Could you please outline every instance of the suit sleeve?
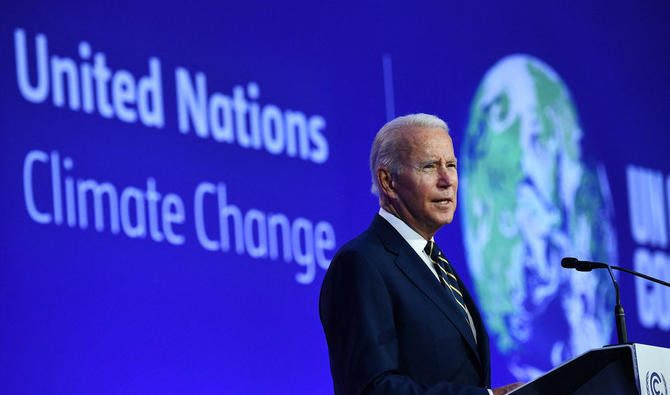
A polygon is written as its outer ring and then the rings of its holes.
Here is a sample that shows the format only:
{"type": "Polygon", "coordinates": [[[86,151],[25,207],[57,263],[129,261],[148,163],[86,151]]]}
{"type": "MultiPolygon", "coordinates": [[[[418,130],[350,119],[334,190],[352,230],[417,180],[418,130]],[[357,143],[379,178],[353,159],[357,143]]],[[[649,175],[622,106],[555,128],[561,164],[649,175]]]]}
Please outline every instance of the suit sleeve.
{"type": "Polygon", "coordinates": [[[472,386],[459,386],[446,382],[429,387],[416,382],[399,372],[398,343],[396,333],[392,299],[382,276],[374,265],[370,264],[362,254],[354,250],[339,253],[333,260],[324,280],[320,298],[320,316],[328,344],[331,369],[336,394],[438,394],[487,395],[486,389],[472,386]]]}

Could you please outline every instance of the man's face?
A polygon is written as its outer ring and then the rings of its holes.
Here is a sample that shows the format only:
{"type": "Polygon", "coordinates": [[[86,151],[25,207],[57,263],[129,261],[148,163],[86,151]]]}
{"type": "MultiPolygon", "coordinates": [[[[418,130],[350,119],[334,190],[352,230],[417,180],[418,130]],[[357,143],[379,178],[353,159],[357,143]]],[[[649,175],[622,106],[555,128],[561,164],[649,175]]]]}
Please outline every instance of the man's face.
{"type": "Polygon", "coordinates": [[[425,238],[429,239],[444,225],[452,222],[454,213],[456,208],[458,180],[456,161],[451,138],[446,131],[440,128],[421,128],[408,131],[404,133],[406,146],[401,155],[402,167],[398,175],[393,178],[392,204],[400,218],[425,238]]]}

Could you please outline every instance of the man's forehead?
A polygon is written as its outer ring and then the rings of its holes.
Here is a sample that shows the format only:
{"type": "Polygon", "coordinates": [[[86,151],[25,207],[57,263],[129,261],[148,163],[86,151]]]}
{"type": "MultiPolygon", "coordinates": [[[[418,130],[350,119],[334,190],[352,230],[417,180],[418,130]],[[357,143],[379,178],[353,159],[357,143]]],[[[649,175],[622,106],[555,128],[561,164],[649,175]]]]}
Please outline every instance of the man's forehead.
{"type": "Polygon", "coordinates": [[[407,149],[406,153],[411,156],[434,157],[449,160],[454,158],[453,144],[451,138],[445,130],[440,128],[425,128],[408,131],[404,135],[407,149]]]}

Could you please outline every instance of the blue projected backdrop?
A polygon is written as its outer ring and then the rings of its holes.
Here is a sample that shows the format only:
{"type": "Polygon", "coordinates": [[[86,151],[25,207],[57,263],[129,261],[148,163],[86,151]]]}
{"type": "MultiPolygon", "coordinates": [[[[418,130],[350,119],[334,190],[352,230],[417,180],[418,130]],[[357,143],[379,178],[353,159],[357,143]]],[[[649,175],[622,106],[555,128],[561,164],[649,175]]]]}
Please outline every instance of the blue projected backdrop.
{"type": "MultiPolygon", "coordinates": [[[[2,379],[7,393],[332,393],[326,344],[317,314],[321,280],[336,249],[368,226],[379,205],[371,193],[367,159],[374,134],[391,116],[417,112],[434,113],[448,122],[459,158],[460,196],[455,221],[441,230],[437,239],[477,299],[491,337],[494,386],[531,379],[574,356],[616,341],[613,317],[614,293],[606,272],[576,273],[559,267],[563,256],[602,261],[670,280],[670,137],[666,130],[670,82],[670,7],[666,4],[537,4],[436,4],[419,7],[382,2],[331,5],[311,2],[278,6],[272,3],[172,6],[161,1],[107,8],[88,2],[69,5],[19,2],[2,5],[0,37],[2,83],[0,183],[4,216],[0,226],[0,336],[2,379]]],[[[670,347],[670,290],[619,274],[630,341],[670,347]]]]}

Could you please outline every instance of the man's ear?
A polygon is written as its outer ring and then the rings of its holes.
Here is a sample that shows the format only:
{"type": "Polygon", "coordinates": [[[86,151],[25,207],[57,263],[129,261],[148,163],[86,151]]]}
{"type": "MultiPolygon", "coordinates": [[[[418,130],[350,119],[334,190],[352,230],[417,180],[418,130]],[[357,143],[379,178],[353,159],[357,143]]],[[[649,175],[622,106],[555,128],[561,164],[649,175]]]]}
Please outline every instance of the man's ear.
{"type": "Polygon", "coordinates": [[[381,167],[377,169],[376,174],[379,188],[384,195],[391,197],[395,195],[395,187],[392,174],[387,168],[381,167]]]}

